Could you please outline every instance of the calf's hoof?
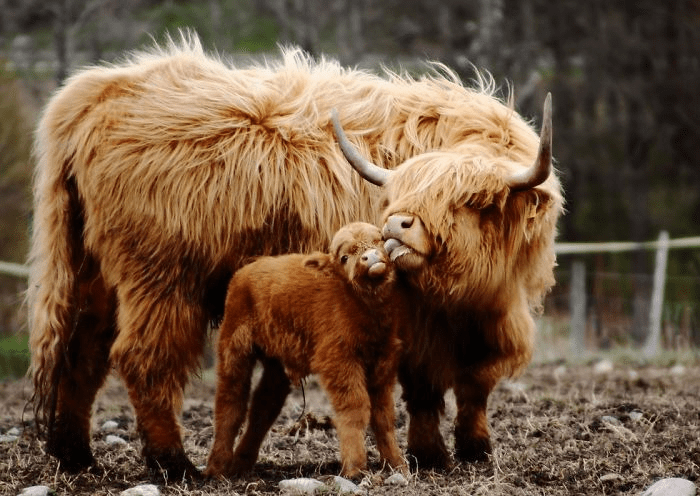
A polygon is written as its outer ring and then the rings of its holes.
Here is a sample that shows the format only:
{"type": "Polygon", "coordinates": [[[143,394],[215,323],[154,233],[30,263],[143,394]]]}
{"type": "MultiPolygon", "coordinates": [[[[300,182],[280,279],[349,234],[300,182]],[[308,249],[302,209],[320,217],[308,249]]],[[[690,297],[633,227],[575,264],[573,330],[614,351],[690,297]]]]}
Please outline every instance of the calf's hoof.
{"type": "Polygon", "coordinates": [[[92,454],[89,444],[76,437],[75,435],[71,436],[60,432],[55,432],[50,435],[46,445],[46,449],[47,453],[55,457],[59,462],[59,466],[61,470],[72,474],[78,473],[87,469],[95,464],[95,460],[92,454]]]}
{"type": "Polygon", "coordinates": [[[146,455],[146,464],[151,473],[156,477],[162,477],[165,481],[196,480],[202,480],[202,475],[187,457],[182,450],[168,452],[154,453],[146,455]]]}
{"type": "Polygon", "coordinates": [[[356,468],[347,469],[343,468],[341,472],[341,476],[347,479],[355,482],[359,482],[363,476],[362,469],[356,467],[356,468]]]}
{"type": "Polygon", "coordinates": [[[492,452],[491,444],[489,438],[471,438],[455,442],[455,457],[462,462],[471,462],[488,461],[492,452]]]}
{"type": "Polygon", "coordinates": [[[203,477],[212,479],[216,478],[220,479],[225,478],[233,480],[248,472],[251,472],[258,458],[252,459],[248,457],[241,457],[235,456],[231,459],[223,460],[210,459],[204,472],[203,473],[203,477]]]}

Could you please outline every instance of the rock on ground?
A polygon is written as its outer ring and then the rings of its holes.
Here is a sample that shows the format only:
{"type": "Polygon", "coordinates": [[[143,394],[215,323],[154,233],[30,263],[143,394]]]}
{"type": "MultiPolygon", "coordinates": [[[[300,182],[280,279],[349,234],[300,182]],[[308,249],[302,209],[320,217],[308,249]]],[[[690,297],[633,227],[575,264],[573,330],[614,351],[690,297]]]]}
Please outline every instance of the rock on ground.
{"type": "Polygon", "coordinates": [[[109,445],[126,445],[127,443],[124,439],[118,436],[114,435],[107,435],[105,439],[105,442],[109,445]]]}
{"type": "Polygon", "coordinates": [[[280,481],[278,487],[279,485],[280,490],[289,494],[300,494],[304,495],[307,494],[312,495],[319,491],[327,490],[330,488],[325,484],[318,480],[310,478],[298,478],[296,479],[288,479],[280,481]]]}
{"type": "Polygon", "coordinates": [[[101,429],[104,431],[110,431],[115,430],[118,428],[118,424],[116,421],[112,420],[107,420],[102,424],[101,429]]]}
{"type": "Polygon", "coordinates": [[[666,478],[658,481],[644,491],[640,496],[696,496],[696,487],[694,483],[688,480],[680,478],[666,478]]]}
{"type": "Polygon", "coordinates": [[[383,482],[388,485],[404,486],[408,485],[408,481],[404,475],[400,473],[396,473],[386,478],[387,479],[383,482]]]}
{"type": "Polygon", "coordinates": [[[360,487],[349,480],[339,476],[334,476],[330,485],[332,485],[333,489],[340,494],[363,494],[364,492],[360,487]]]}
{"type": "Polygon", "coordinates": [[[160,492],[157,486],[150,484],[144,484],[130,488],[119,493],[119,496],[160,496],[160,492]]]}
{"type": "Polygon", "coordinates": [[[49,496],[55,494],[55,490],[54,492],[50,487],[38,485],[40,486],[33,486],[23,489],[19,496],[49,496]]]}

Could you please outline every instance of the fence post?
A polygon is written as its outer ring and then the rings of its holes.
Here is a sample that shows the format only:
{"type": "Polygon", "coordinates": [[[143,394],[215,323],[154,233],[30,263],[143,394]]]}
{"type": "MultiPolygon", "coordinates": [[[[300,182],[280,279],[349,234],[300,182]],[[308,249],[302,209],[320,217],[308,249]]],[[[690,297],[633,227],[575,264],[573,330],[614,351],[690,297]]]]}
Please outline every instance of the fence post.
{"type": "Polygon", "coordinates": [[[570,298],[571,317],[570,328],[570,343],[571,351],[574,357],[580,357],[585,348],[586,322],[586,310],[587,306],[586,297],[586,272],[585,263],[581,260],[573,260],[571,275],[570,298]]]}
{"type": "Polygon", "coordinates": [[[669,235],[667,231],[661,231],[659,235],[655,261],[654,275],[649,317],[649,328],[646,340],[644,345],[643,352],[646,357],[653,357],[658,353],[660,345],[661,331],[661,323],[663,306],[669,243],[669,235]]]}

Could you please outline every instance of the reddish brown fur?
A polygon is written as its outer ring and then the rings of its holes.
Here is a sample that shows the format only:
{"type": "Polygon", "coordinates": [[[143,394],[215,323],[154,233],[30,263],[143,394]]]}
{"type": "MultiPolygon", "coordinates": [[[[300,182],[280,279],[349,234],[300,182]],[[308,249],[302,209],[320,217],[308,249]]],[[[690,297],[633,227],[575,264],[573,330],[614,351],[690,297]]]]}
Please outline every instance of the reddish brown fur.
{"type": "Polygon", "coordinates": [[[224,319],[219,334],[217,372],[218,379],[215,409],[215,438],[205,475],[233,477],[250,469],[256,461],[261,441],[282,407],[291,383],[297,385],[307,374],[317,374],[335,410],[335,423],[341,448],[342,474],[351,478],[366,469],[365,430],[371,422],[381,457],[394,468],[405,467],[394,434],[394,407],[392,394],[400,348],[398,336],[406,309],[396,285],[395,274],[388,261],[379,229],[370,224],[354,223],[339,230],[331,244],[330,254],[290,255],[260,258],[239,270],[232,278],[227,295],[224,319]],[[257,359],[264,364],[264,374],[247,414],[247,427],[234,451],[234,442],[246,415],[252,372],[257,359]],[[372,265],[381,272],[370,277],[368,256],[376,257],[372,265]]]}
{"type": "Polygon", "coordinates": [[[135,410],[147,466],[167,471],[171,479],[198,473],[183,450],[178,421],[184,383],[199,364],[208,322],[220,318],[229,276],[250,256],[325,250],[336,229],[355,220],[381,223],[380,190],[364,183],[347,165],[331,134],[330,111],[336,106],[351,141],[379,166],[400,171],[385,191],[390,213],[417,215],[426,231],[418,244],[427,254],[411,267],[401,266],[416,298],[415,349],[420,361],[404,360],[401,375],[411,415],[408,450],[423,464],[445,465],[449,459],[437,427],[443,392],[454,385],[460,407],[456,443],[459,456],[484,455],[488,441],[484,410],[489,391],[501,376],[517,372],[528,361],[533,343],[533,316],[552,281],[554,228],[563,203],[556,175],[533,190],[510,193],[502,178],[529,166],[537,153],[538,135],[512,107],[496,98],[489,84],[467,89],[443,66],[421,80],[390,74],[381,77],[323,60],[315,62],[296,50],[283,50],[283,62],[241,69],[205,54],[196,39],[185,36],[183,42],[135,56],[119,65],[88,68],[73,75],[48,103],[37,130],[34,224],[29,293],[32,363],[37,421],[48,429],[47,451],[60,459],[62,469],[80,470],[94,462],[90,447],[90,419],[93,400],[112,367],[124,378],[135,410]]]}

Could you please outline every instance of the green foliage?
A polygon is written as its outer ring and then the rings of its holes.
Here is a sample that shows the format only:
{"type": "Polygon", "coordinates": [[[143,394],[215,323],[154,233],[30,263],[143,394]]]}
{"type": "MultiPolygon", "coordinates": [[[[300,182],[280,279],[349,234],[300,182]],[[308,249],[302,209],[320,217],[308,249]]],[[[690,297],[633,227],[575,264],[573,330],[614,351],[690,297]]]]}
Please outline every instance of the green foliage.
{"type": "Polygon", "coordinates": [[[234,49],[244,51],[255,52],[273,49],[276,45],[276,41],[278,37],[278,28],[273,19],[265,17],[259,17],[252,25],[249,29],[239,35],[237,40],[234,44],[234,49]]]}
{"type": "Polygon", "coordinates": [[[204,45],[226,51],[230,50],[252,52],[274,49],[278,39],[279,29],[273,18],[257,12],[252,0],[223,0],[219,2],[220,13],[212,13],[209,3],[187,2],[170,2],[158,5],[144,11],[141,15],[150,25],[154,26],[152,33],[158,41],[168,34],[172,34],[183,28],[195,29],[204,45]]]}
{"type": "Polygon", "coordinates": [[[31,205],[30,196],[31,170],[30,158],[31,146],[31,131],[22,112],[20,100],[20,85],[13,75],[0,71],[0,227],[0,260],[22,262],[26,259],[28,240],[28,222],[31,205]]]}
{"type": "Polygon", "coordinates": [[[0,379],[21,377],[25,374],[29,366],[30,360],[30,356],[28,346],[28,337],[26,334],[4,337],[0,337],[0,379]]]}

